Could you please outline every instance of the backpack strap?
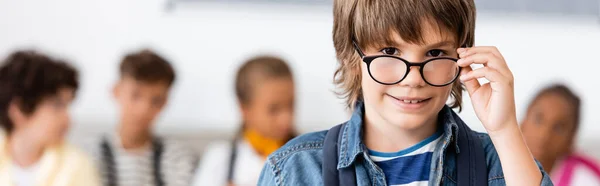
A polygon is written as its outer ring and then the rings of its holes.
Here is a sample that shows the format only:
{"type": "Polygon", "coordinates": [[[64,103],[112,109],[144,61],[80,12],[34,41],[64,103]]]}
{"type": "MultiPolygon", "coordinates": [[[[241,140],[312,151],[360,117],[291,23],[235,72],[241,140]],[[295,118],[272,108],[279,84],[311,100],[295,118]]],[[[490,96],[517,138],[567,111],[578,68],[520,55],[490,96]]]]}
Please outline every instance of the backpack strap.
{"type": "MultiPolygon", "coordinates": [[[[117,186],[117,171],[115,159],[114,155],[107,139],[103,138],[101,146],[102,154],[107,178],[107,182],[108,186],[117,186]]],[[[161,171],[161,162],[162,156],[164,149],[164,145],[160,139],[153,139],[152,144],[153,154],[152,158],[153,162],[153,175],[156,186],[165,186],[164,181],[160,171],[161,171]]]]}
{"type": "Polygon", "coordinates": [[[566,186],[573,185],[572,181],[574,176],[575,170],[576,167],[580,167],[585,168],[590,171],[594,174],[593,178],[600,178],[600,167],[591,159],[583,156],[573,155],[569,155],[563,162],[563,167],[561,171],[560,169],[560,178],[557,183],[557,186],[566,186]]]}
{"type": "Polygon", "coordinates": [[[236,164],[237,154],[238,156],[237,144],[239,140],[239,135],[235,135],[237,136],[231,141],[231,152],[229,158],[228,170],[227,175],[227,181],[231,186],[234,182],[234,169],[236,164]]]}
{"type": "Polygon", "coordinates": [[[152,140],[153,158],[153,173],[154,179],[156,186],[165,186],[164,182],[163,177],[161,173],[161,164],[162,156],[164,149],[164,144],[163,144],[161,139],[160,138],[156,138],[152,140]]]}
{"type": "Polygon", "coordinates": [[[107,186],[117,186],[117,182],[116,178],[117,173],[115,165],[115,161],[114,156],[112,152],[112,150],[108,143],[108,140],[105,138],[103,138],[101,143],[102,159],[104,162],[105,175],[107,179],[107,186]]]}
{"type": "Polygon", "coordinates": [[[458,130],[457,143],[460,148],[456,158],[457,158],[457,185],[463,186],[486,186],[488,183],[488,179],[487,162],[485,156],[485,152],[482,145],[480,140],[472,130],[465,124],[461,122],[458,122],[458,130]]]}
{"type": "Polygon", "coordinates": [[[323,150],[323,155],[322,172],[323,182],[325,186],[337,186],[341,185],[346,186],[352,186],[356,185],[356,175],[354,167],[343,168],[341,169],[337,169],[338,161],[339,149],[339,145],[341,142],[342,133],[341,132],[345,125],[346,124],[340,124],[330,129],[327,133],[324,141],[323,150]]]}

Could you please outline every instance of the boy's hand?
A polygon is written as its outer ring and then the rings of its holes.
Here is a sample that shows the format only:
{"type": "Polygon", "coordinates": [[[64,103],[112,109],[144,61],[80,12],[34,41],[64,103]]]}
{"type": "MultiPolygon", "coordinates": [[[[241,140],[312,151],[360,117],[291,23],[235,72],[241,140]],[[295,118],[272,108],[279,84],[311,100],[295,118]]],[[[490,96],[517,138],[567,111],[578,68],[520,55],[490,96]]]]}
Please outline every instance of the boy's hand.
{"type": "Polygon", "coordinates": [[[463,68],[460,79],[465,85],[471,99],[476,114],[483,124],[486,129],[490,134],[501,131],[504,129],[512,127],[517,123],[514,96],[514,79],[512,73],[509,69],[503,57],[496,47],[490,46],[479,46],[481,47],[463,48],[456,49],[460,58],[457,63],[463,68]],[[483,64],[484,67],[474,70],[469,66],[473,64],[483,64]],[[480,84],[477,79],[480,78],[486,78],[490,83],[480,84]]]}
{"type": "Polygon", "coordinates": [[[457,51],[461,59],[457,62],[459,66],[464,67],[460,79],[464,83],[471,98],[473,106],[478,117],[482,122],[490,137],[498,154],[505,177],[506,185],[538,185],[550,182],[548,177],[544,176],[536,164],[532,155],[527,147],[517,124],[514,97],[514,78],[503,57],[496,47],[474,47],[472,48],[459,48],[457,51]],[[484,67],[474,70],[469,66],[472,64],[483,64],[484,67]],[[477,79],[480,78],[486,78],[490,83],[480,84],[477,79]]]}

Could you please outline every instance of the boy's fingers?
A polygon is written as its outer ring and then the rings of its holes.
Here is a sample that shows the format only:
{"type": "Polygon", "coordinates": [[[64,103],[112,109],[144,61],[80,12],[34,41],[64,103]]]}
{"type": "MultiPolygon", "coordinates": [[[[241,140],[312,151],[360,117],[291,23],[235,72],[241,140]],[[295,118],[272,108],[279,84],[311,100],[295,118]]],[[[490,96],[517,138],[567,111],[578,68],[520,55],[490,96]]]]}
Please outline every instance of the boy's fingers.
{"type": "Polygon", "coordinates": [[[476,46],[478,47],[465,48],[461,48],[457,49],[457,51],[459,55],[460,58],[465,58],[471,55],[478,53],[491,53],[495,56],[500,59],[504,59],[502,55],[496,47],[492,46],[476,46]]]}
{"type": "Polygon", "coordinates": [[[464,58],[459,59],[457,62],[458,65],[462,67],[471,66],[469,65],[476,64],[482,64],[486,65],[494,56],[492,54],[486,53],[477,53],[464,58]]]}
{"type": "Polygon", "coordinates": [[[460,80],[464,82],[471,81],[477,81],[478,78],[485,78],[491,82],[497,82],[502,83],[507,81],[505,77],[502,74],[495,70],[491,68],[487,67],[483,67],[483,68],[476,69],[469,72],[465,74],[461,75],[460,80]]]}
{"type": "Polygon", "coordinates": [[[502,60],[497,58],[496,56],[490,53],[477,53],[472,55],[465,58],[459,59],[457,62],[458,65],[462,67],[468,66],[474,64],[482,64],[486,67],[490,67],[500,72],[505,75],[509,74],[510,72],[507,65],[504,63],[502,63],[502,60]]]}
{"type": "MultiPolygon", "coordinates": [[[[481,86],[477,79],[473,79],[465,81],[462,81],[462,77],[461,80],[465,86],[469,95],[471,95],[481,86]]],[[[464,75],[466,75],[473,71],[471,67],[464,67],[462,71],[461,72],[461,77],[464,75]]]]}

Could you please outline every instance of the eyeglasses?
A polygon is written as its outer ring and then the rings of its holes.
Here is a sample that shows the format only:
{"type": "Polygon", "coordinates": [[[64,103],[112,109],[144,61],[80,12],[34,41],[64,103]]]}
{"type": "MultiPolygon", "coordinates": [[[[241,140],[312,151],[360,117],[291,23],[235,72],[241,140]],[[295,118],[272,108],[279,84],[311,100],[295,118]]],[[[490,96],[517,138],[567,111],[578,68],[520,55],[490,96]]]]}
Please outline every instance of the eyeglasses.
{"type": "Polygon", "coordinates": [[[352,40],[355,49],[362,59],[362,61],[366,63],[369,74],[373,80],[381,84],[388,85],[393,85],[398,83],[405,79],[409,72],[412,66],[416,66],[420,67],[421,76],[426,83],[432,86],[440,87],[448,85],[454,82],[459,76],[461,69],[457,63],[458,59],[447,57],[438,57],[426,60],[426,61],[418,63],[410,62],[397,56],[385,55],[365,56],[357,44],[355,40],[352,40]]]}

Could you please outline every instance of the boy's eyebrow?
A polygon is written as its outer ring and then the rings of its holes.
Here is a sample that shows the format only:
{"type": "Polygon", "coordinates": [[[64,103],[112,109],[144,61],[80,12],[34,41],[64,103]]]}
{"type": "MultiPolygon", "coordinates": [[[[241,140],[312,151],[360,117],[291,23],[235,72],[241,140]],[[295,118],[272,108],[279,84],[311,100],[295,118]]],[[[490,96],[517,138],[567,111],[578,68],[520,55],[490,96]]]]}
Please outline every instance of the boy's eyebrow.
{"type": "Polygon", "coordinates": [[[450,40],[444,40],[446,41],[442,41],[437,43],[435,43],[425,46],[428,48],[436,48],[444,46],[454,46],[455,44],[455,42],[450,40]]]}

